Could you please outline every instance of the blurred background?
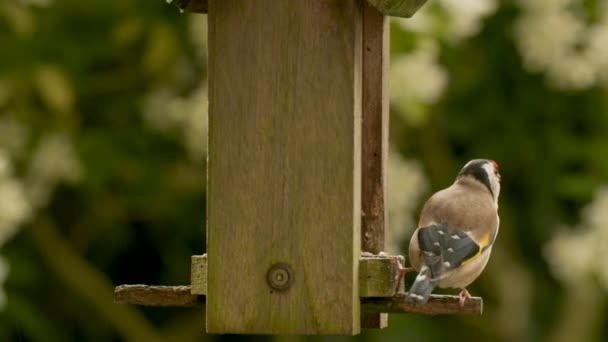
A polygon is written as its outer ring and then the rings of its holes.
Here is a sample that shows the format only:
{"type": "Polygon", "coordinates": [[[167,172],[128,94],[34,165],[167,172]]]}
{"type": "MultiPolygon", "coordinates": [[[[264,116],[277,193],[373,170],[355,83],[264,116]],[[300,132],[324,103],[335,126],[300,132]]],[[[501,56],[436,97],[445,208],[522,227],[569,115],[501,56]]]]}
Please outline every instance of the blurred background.
{"type": "MultiPolygon", "coordinates": [[[[190,255],[204,253],[206,138],[207,129],[206,50],[206,15],[183,14],[162,0],[1,0],[0,5],[0,341],[196,341],[249,338],[245,336],[206,336],[203,332],[203,313],[194,309],[147,308],[112,304],[114,284],[189,284],[190,255]]],[[[431,193],[449,185],[465,162],[473,158],[492,158],[500,164],[503,188],[500,200],[501,229],[488,269],[468,290],[486,300],[483,317],[428,317],[413,315],[391,315],[389,329],[366,332],[355,338],[319,337],[254,337],[258,340],[436,341],[459,338],[500,341],[598,341],[607,339],[608,239],[608,2],[601,0],[431,0],[412,19],[391,19],[391,149],[389,178],[390,222],[389,252],[404,254],[421,206],[431,193]]]]}

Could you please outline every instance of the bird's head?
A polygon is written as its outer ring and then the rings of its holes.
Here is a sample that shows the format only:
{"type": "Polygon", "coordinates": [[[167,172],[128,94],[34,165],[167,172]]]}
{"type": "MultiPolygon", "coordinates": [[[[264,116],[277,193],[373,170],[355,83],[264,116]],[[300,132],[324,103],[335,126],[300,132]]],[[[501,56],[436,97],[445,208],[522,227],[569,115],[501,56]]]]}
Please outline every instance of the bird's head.
{"type": "Polygon", "coordinates": [[[500,192],[500,176],[497,162],[493,160],[483,159],[475,159],[470,161],[463,167],[458,176],[456,181],[458,182],[468,178],[478,182],[484,185],[486,189],[490,192],[496,203],[500,192]]]}

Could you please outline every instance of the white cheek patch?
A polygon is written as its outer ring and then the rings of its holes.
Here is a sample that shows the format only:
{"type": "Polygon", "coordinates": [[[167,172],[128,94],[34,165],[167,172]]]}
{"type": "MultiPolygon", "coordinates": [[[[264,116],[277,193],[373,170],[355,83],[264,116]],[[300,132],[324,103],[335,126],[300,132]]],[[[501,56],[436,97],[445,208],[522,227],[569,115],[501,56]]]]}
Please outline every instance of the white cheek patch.
{"type": "Polygon", "coordinates": [[[498,177],[496,176],[494,167],[491,163],[487,163],[483,165],[482,166],[482,167],[487,174],[490,181],[491,186],[493,194],[496,199],[500,190],[500,185],[498,177]]]}
{"type": "Polygon", "coordinates": [[[491,179],[495,178],[495,173],[494,166],[490,163],[486,163],[482,165],[482,167],[486,172],[487,173],[490,180],[493,180],[491,179]]]}

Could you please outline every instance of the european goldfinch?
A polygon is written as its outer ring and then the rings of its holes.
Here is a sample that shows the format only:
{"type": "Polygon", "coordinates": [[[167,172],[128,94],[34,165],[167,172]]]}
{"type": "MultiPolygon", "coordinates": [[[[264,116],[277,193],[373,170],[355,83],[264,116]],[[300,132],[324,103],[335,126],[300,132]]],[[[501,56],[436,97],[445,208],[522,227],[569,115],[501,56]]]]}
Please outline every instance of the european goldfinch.
{"type": "Polygon", "coordinates": [[[463,306],[470,294],[466,289],[481,273],[489,260],[492,246],[499,230],[498,201],[500,189],[500,177],[497,164],[494,160],[476,159],[470,161],[464,166],[451,186],[434,194],[425,204],[421,214],[418,226],[411,239],[409,249],[410,263],[419,272],[413,284],[406,295],[406,301],[421,304],[426,303],[435,286],[460,289],[460,305],[463,306]]]}

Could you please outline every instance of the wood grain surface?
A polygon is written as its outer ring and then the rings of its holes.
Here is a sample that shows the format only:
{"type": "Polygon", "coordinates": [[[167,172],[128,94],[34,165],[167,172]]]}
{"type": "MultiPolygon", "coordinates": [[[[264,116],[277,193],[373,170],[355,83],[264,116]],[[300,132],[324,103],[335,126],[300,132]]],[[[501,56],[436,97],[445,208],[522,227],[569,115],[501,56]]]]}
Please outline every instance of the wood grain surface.
{"type": "Polygon", "coordinates": [[[209,0],[209,102],[208,225],[207,229],[208,277],[207,330],[211,333],[285,333],[354,335],[360,331],[360,305],[358,283],[358,263],[360,251],[361,187],[361,89],[362,15],[359,0],[280,1],[209,0]],[[294,284],[286,291],[275,291],[265,282],[269,268],[277,262],[287,264],[293,269],[294,284]]]}

